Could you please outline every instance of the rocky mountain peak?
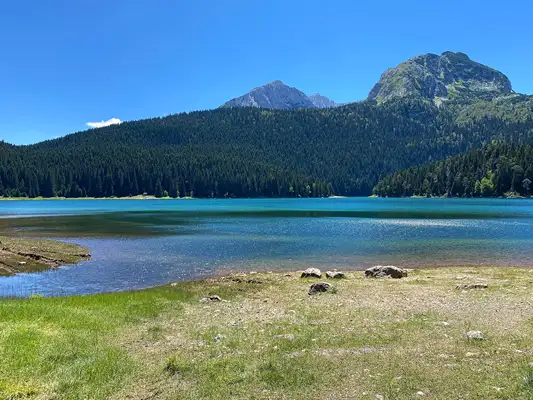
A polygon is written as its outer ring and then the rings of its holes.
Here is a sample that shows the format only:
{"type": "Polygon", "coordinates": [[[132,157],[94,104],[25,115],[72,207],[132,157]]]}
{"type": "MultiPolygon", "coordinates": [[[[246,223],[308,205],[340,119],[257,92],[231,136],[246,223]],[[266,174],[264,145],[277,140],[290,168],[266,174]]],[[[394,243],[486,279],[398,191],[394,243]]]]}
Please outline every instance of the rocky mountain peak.
{"type": "Polygon", "coordinates": [[[391,99],[412,96],[417,96],[440,102],[445,101],[478,98],[491,99],[500,95],[513,93],[511,83],[503,73],[472,60],[464,53],[447,51],[439,55],[431,53],[414,57],[383,73],[380,80],[372,89],[369,94],[368,99],[380,102],[387,101],[391,99]]]}
{"type": "Polygon", "coordinates": [[[220,106],[223,108],[240,107],[253,107],[275,109],[319,108],[327,108],[340,106],[338,104],[326,97],[316,94],[308,97],[305,93],[293,87],[286,85],[281,80],[276,80],[256,88],[244,95],[233,99],[220,106]]]}

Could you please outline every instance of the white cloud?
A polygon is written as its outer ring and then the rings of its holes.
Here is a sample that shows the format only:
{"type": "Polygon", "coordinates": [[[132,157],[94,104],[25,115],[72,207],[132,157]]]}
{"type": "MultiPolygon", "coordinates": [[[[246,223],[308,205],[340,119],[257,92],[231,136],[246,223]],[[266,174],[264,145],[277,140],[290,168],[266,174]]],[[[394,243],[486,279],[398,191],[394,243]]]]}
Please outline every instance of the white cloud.
{"type": "Polygon", "coordinates": [[[120,119],[116,118],[112,118],[106,121],[96,122],[89,122],[85,124],[91,128],[100,128],[110,126],[110,125],[121,124],[122,122],[120,119]]]}

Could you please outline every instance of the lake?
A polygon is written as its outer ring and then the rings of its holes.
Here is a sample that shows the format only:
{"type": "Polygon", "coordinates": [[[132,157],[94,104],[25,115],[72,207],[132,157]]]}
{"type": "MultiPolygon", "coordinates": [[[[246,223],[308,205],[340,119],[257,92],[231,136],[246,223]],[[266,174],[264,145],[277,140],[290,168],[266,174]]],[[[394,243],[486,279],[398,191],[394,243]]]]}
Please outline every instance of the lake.
{"type": "Polygon", "coordinates": [[[405,267],[469,265],[533,266],[533,200],[477,199],[404,199],[337,198],[333,199],[242,199],[220,200],[110,200],[0,201],[0,230],[26,236],[47,237],[70,241],[88,246],[93,257],[90,261],[42,273],[0,278],[0,296],[27,296],[33,294],[57,296],[137,289],[235,271],[296,270],[312,266],[327,269],[359,270],[370,266],[390,264],[405,267]]]}

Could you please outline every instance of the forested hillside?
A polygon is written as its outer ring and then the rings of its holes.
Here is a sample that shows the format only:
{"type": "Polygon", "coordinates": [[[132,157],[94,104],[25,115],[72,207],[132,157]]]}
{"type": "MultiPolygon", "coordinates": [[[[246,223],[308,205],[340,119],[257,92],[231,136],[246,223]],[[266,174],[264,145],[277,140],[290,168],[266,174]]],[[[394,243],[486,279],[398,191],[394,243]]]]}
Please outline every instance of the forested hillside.
{"type": "Polygon", "coordinates": [[[436,160],[477,148],[495,139],[513,144],[533,142],[533,125],[531,117],[501,118],[486,103],[470,113],[452,106],[435,107],[432,103],[421,99],[407,98],[378,105],[372,102],[363,102],[332,109],[271,110],[252,108],[237,108],[195,112],[126,123],[70,135],[66,137],[29,146],[14,146],[0,142],[0,194],[7,196],[56,196],[77,197],[127,196],[146,193],[158,196],[232,197],[285,196],[369,195],[379,179],[395,171],[436,160]]]}
{"type": "Polygon", "coordinates": [[[380,181],[373,190],[376,195],[393,197],[419,195],[424,196],[475,197],[514,196],[531,196],[533,188],[533,146],[520,145],[516,146],[494,143],[452,158],[418,167],[413,167],[393,174],[380,181]]]}

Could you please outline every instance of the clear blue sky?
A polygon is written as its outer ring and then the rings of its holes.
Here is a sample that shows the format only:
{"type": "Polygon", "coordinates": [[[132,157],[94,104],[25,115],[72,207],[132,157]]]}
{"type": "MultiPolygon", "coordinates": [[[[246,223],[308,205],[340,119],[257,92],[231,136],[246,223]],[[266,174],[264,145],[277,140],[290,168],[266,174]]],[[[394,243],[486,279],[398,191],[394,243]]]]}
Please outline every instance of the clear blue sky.
{"type": "Polygon", "coordinates": [[[309,94],[318,92],[340,102],[363,99],[383,71],[410,57],[427,52],[440,53],[446,50],[467,52],[471,58],[500,70],[508,75],[516,91],[533,94],[533,5],[530,0],[502,1],[458,0],[438,1],[405,0],[399,1],[232,0],[4,0],[0,7],[0,139],[17,144],[31,143],[86,129],[86,123],[112,119],[131,120],[185,111],[212,108],[257,86],[278,79],[309,94]]]}

